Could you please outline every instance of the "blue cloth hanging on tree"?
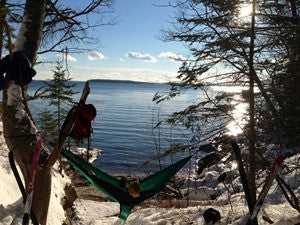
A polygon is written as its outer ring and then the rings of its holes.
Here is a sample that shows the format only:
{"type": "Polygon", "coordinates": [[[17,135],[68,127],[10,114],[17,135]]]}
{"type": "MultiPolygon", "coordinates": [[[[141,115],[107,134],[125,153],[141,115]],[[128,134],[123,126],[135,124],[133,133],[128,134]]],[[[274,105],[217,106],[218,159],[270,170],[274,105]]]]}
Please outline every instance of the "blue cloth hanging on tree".
{"type": "Polygon", "coordinates": [[[32,80],[33,76],[35,76],[36,72],[31,66],[29,61],[27,57],[24,52],[18,51],[13,53],[12,58],[8,55],[4,57],[4,58],[0,60],[0,90],[3,90],[7,79],[14,81],[16,84],[21,85],[25,85],[29,84],[32,80]]]}

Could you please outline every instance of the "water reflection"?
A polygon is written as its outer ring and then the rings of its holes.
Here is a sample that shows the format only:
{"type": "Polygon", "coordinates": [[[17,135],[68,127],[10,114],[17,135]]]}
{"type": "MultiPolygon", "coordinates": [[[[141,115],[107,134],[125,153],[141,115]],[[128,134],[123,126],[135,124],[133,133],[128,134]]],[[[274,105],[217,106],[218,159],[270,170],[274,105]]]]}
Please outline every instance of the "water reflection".
{"type": "Polygon", "coordinates": [[[227,130],[226,134],[234,136],[236,136],[242,133],[243,133],[243,128],[246,124],[248,119],[248,104],[244,102],[242,97],[241,95],[242,91],[248,90],[248,87],[240,86],[216,86],[212,88],[214,89],[212,90],[220,92],[225,92],[235,94],[232,101],[231,100],[231,105],[235,107],[234,108],[230,113],[230,118],[231,116],[232,120],[226,127],[227,130]]]}
{"type": "Polygon", "coordinates": [[[251,16],[253,10],[252,9],[252,4],[246,3],[242,4],[240,4],[238,8],[238,16],[239,18],[243,18],[251,16]]]}
{"type": "Polygon", "coordinates": [[[248,112],[248,104],[242,102],[242,97],[238,95],[235,95],[233,101],[230,103],[235,106],[234,107],[233,111],[231,112],[232,120],[226,127],[228,131],[227,133],[228,135],[237,136],[237,135],[242,133],[243,131],[242,127],[243,128],[246,124],[248,119],[247,110],[248,112]]]}

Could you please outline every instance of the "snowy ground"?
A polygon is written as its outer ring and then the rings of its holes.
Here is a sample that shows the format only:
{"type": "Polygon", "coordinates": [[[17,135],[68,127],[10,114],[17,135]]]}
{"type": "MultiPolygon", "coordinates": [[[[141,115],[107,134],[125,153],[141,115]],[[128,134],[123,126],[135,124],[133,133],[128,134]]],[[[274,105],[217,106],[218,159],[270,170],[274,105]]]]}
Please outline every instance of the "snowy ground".
{"type": "MultiPolygon", "coordinates": [[[[228,190],[239,190],[241,185],[236,171],[229,168],[222,164],[214,167],[208,173],[207,171],[198,177],[192,177],[188,182],[184,182],[181,187],[181,191],[183,195],[188,195],[191,202],[198,202],[197,206],[178,208],[170,207],[177,202],[170,204],[168,208],[159,207],[159,201],[153,201],[152,208],[142,208],[139,206],[135,207],[125,223],[118,219],[119,208],[119,204],[112,202],[98,202],[89,200],[77,199],[74,206],[74,214],[72,224],[77,225],[108,225],[112,224],[117,225],[125,224],[134,225],[160,225],[175,224],[179,225],[192,224],[205,224],[202,215],[206,209],[212,207],[220,211],[222,218],[220,224],[232,224],[243,225],[248,217],[246,203],[242,193],[238,191],[228,199],[228,190]],[[224,183],[217,182],[218,177],[224,170],[232,174],[232,180],[224,183]],[[211,195],[220,195],[214,202],[210,198],[211,195]]],[[[23,210],[22,198],[8,163],[8,150],[1,134],[0,139],[0,225],[21,224],[21,218],[23,210]]],[[[300,218],[299,213],[288,204],[277,185],[275,181],[259,214],[259,224],[270,224],[262,219],[262,216],[267,216],[272,220],[274,225],[295,225],[300,223],[300,218]]],[[[64,194],[63,190],[66,184],[70,182],[67,176],[62,177],[54,167],[52,172],[53,176],[52,183],[52,191],[47,225],[60,225],[65,219],[65,213],[61,205],[61,199],[64,194]]],[[[299,198],[300,194],[300,176],[296,170],[283,178],[295,189],[295,193],[299,198]]],[[[288,160],[299,163],[299,155],[288,160]]],[[[262,183],[266,174],[262,174],[258,183],[262,183]]]]}
{"type": "MultiPolygon", "coordinates": [[[[247,209],[244,204],[238,204],[238,201],[233,205],[233,209],[231,210],[230,206],[197,206],[177,209],[173,208],[149,208],[139,209],[133,212],[129,217],[126,222],[119,220],[117,216],[119,212],[119,205],[116,203],[98,202],[87,200],[77,200],[75,206],[76,217],[75,217],[72,224],[79,225],[119,225],[123,224],[138,225],[172,225],[205,224],[202,215],[207,208],[212,207],[220,211],[222,218],[220,225],[233,224],[241,225],[245,223],[247,209]]],[[[276,225],[295,225],[300,222],[300,218],[297,214],[297,211],[292,209],[288,204],[281,204],[277,205],[266,205],[262,211],[264,215],[266,215],[274,221],[276,225]]],[[[259,224],[263,225],[270,224],[261,219],[261,213],[259,219],[259,224]]]]}
{"type": "MultiPolygon", "coordinates": [[[[112,224],[117,225],[121,224],[140,225],[171,225],[205,224],[202,216],[204,211],[211,207],[218,210],[221,214],[222,218],[220,224],[224,225],[229,224],[244,225],[248,217],[248,209],[243,192],[236,191],[236,194],[231,195],[228,199],[228,190],[232,191],[241,189],[240,179],[236,170],[225,166],[223,163],[210,168],[210,172],[204,171],[204,173],[198,177],[193,177],[182,184],[180,189],[183,194],[189,193],[190,202],[198,202],[197,206],[182,208],[162,208],[158,207],[159,202],[153,203],[153,208],[146,208],[136,207],[125,222],[118,219],[119,207],[118,203],[102,202],[98,202],[80,199],[76,200],[74,208],[76,215],[73,219],[73,224],[80,225],[88,224],[93,225],[108,225],[112,224]],[[223,184],[217,181],[218,176],[226,170],[231,175],[231,181],[227,179],[223,184]],[[212,201],[209,195],[220,194],[216,200],[212,201]]],[[[293,225],[300,224],[300,216],[298,212],[290,206],[284,197],[276,182],[274,182],[265,200],[265,203],[260,211],[258,218],[260,225],[271,224],[265,221],[262,217],[266,217],[271,219],[275,225],[293,225]]],[[[296,196],[300,197],[300,177],[297,169],[287,175],[281,174],[285,180],[295,191],[296,196]]],[[[299,159],[298,155],[286,160],[286,163],[293,166],[293,164],[298,165],[299,159]]],[[[265,172],[257,182],[262,184],[265,179],[266,175],[265,172]]],[[[177,205],[174,199],[172,204],[177,205]]],[[[260,192],[261,188],[259,188],[258,193],[260,192]]]]}
{"type": "MultiPolygon", "coordinates": [[[[23,207],[22,197],[16,182],[13,174],[10,168],[8,158],[8,150],[3,137],[1,133],[0,140],[0,224],[3,225],[18,224],[22,224],[21,220],[23,215],[24,205],[23,207]]],[[[52,171],[52,190],[49,209],[48,215],[48,219],[47,224],[50,225],[58,224],[62,224],[65,219],[65,214],[63,208],[61,204],[61,200],[64,195],[64,188],[67,183],[70,183],[70,179],[66,176],[62,177],[58,172],[57,165],[55,165],[52,171]]],[[[2,123],[0,123],[0,130],[2,130],[2,123]]]]}
{"type": "MultiPolygon", "coordinates": [[[[100,157],[101,153],[101,150],[96,148],[93,148],[89,150],[89,162],[91,163],[99,157],[100,157]]],[[[78,155],[84,158],[86,158],[87,153],[87,149],[86,148],[72,147],[71,150],[74,154],[78,155]]]]}

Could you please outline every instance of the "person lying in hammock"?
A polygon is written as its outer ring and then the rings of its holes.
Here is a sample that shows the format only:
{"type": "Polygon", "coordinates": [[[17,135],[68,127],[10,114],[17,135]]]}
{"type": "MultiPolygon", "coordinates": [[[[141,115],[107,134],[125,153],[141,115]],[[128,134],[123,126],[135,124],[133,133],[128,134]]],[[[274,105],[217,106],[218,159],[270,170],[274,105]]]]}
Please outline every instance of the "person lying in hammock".
{"type": "Polygon", "coordinates": [[[135,198],[140,197],[140,194],[142,190],[141,184],[140,184],[139,180],[135,179],[130,181],[129,179],[125,177],[121,177],[119,181],[120,183],[120,187],[126,189],[131,196],[135,198]]]}
{"type": "Polygon", "coordinates": [[[68,159],[69,163],[91,183],[98,189],[106,195],[112,200],[120,203],[120,214],[119,219],[126,220],[130,213],[132,208],[136,205],[155,195],[169,180],[179,170],[189,161],[191,157],[187,157],[159,171],[148,177],[141,180],[134,180],[130,182],[123,181],[106,173],[98,168],[90,164],[83,159],[69,151],[62,150],[62,155],[68,159]]]}
{"type": "MultiPolygon", "coordinates": [[[[122,181],[92,165],[80,157],[74,154],[70,151],[62,150],[62,154],[76,170],[98,189],[106,195],[112,200],[120,203],[120,212],[119,219],[126,220],[130,213],[132,208],[136,205],[155,195],[169,180],[172,177],[189,161],[191,157],[187,157],[159,171],[148,177],[141,180],[135,180],[130,182],[122,181]]],[[[70,121],[72,117],[71,115],[74,115],[74,124],[70,136],[76,140],[77,139],[89,138],[91,135],[91,123],[97,114],[94,106],[90,104],[79,103],[77,106],[70,110],[63,127],[67,125],[68,117],[70,121]]]]}

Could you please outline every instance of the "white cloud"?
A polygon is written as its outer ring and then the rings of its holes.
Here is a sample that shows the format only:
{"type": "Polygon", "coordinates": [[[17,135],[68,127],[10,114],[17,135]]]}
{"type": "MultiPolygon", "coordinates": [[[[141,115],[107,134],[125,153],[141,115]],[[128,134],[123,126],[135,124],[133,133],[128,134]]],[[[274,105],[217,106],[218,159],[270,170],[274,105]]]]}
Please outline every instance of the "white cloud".
{"type": "Polygon", "coordinates": [[[124,60],[124,58],[123,60],[120,56],[119,59],[122,63],[124,60]]]}
{"type": "MultiPolygon", "coordinates": [[[[76,57],[75,59],[75,57],[70,55],[71,54],[67,54],[67,60],[71,62],[77,62],[78,61],[76,57]]],[[[57,59],[61,61],[63,60],[63,61],[66,59],[66,55],[64,54],[56,54],[56,58],[57,56],[56,61],[57,59]]]]}
{"type": "MultiPolygon", "coordinates": [[[[69,53],[67,56],[68,61],[73,62],[77,62],[78,61],[75,57],[70,55],[69,53]]],[[[62,55],[58,55],[57,54],[58,58],[62,59],[63,58],[65,61],[66,55],[63,55],[63,57],[60,56],[62,55]]]]}
{"type": "Polygon", "coordinates": [[[74,80],[93,79],[102,79],[125,80],[143,81],[158,82],[162,82],[175,81],[177,74],[176,68],[174,71],[166,70],[159,70],[147,68],[143,68],[117,67],[98,67],[74,66],[74,65],[69,68],[73,76],[74,80]]]}
{"type": "Polygon", "coordinates": [[[77,62],[78,60],[74,57],[69,54],[67,56],[67,60],[73,62],[77,62]]]}
{"type": "Polygon", "coordinates": [[[106,57],[101,53],[95,50],[92,50],[88,52],[87,55],[89,60],[93,60],[100,59],[100,60],[107,59],[107,57],[106,57]]]}
{"type": "Polygon", "coordinates": [[[129,52],[124,56],[131,58],[142,60],[147,61],[145,62],[150,62],[154,63],[158,62],[157,59],[149,54],[142,54],[138,52],[129,52]]]}
{"type": "Polygon", "coordinates": [[[170,59],[172,61],[184,61],[187,59],[183,56],[178,54],[176,54],[172,52],[163,52],[157,57],[162,57],[168,59],[170,59]]]}

